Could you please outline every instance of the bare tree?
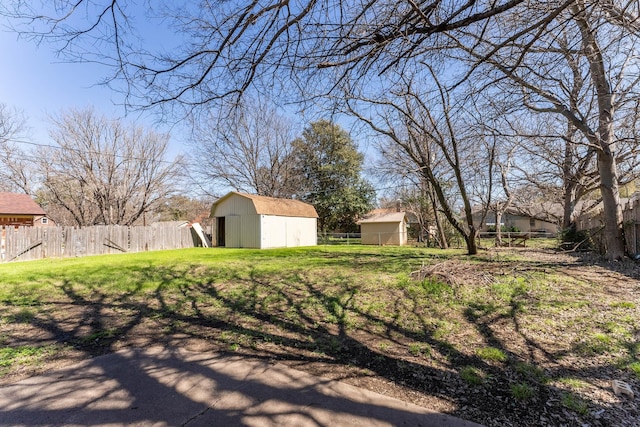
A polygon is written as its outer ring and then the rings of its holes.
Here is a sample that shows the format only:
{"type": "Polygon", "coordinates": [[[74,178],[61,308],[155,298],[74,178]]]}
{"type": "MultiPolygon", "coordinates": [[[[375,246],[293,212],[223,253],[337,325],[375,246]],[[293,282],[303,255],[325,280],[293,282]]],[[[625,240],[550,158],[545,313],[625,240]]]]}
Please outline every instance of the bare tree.
{"type": "Polygon", "coordinates": [[[512,139],[517,147],[517,156],[512,168],[516,171],[511,179],[516,187],[525,190],[516,193],[515,199],[523,212],[539,219],[558,223],[565,229],[569,227],[581,210],[587,198],[595,194],[599,184],[599,179],[595,161],[595,150],[581,138],[581,134],[572,125],[552,117],[534,116],[528,116],[527,126],[518,126],[506,131],[505,138],[512,139]],[[538,205],[535,211],[526,211],[527,206],[538,205]]]}
{"type": "MultiPolygon", "coordinates": [[[[369,172],[380,181],[386,195],[381,204],[390,206],[400,201],[404,210],[413,216],[418,226],[418,241],[432,237],[436,240],[439,247],[446,250],[449,246],[449,234],[445,228],[446,219],[442,218],[437,196],[432,186],[424,177],[420,169],[402,147],[395,143],[393,139],[385,137],[376,145],[382,157],[369,172]],[[431,232],[434,225],[436,232],[431,232]]],[[[452,199],[451,195],[447,195],[447,201],[452,199]]]]}
{"type": "MultiPolygon", "coordinates": [[[[399,202],[402,208],[410,217],[410,223],[414,223],[417,227],[417,238],[418,242],[427,244],[431,241],[435,242],[441,249],[449,249],[450,232],[445,226],[446,220],[442,219],[436,195],[431,186],[424,178],[417,175],[411,176],[406,175],[402,177],[402,182],[393,187],[393,191],[388,192],[388,197],[383,199],[380,203],[382,207],[396,207],[399,202]]],[[[398,164],[394,165],[387,163],[393,161],[390,157],[386,156],[383,162],[387,167],[382,166],[379,171],[385,174],[386,182],[389,183],[388,178],[399,170],[388,167],[398,168],[398,164]]]]}
{"type": "Polygon", "coordinates": [[[75,224],[80,225],[112,224],[131,225],[140,219],[166,196],[171,194],[179,174],[179,162],[165,160],[167,150],[168,136],[125,124],[119,120],[111,120],[97,114],[91,109],[71,110],[54,119],[54,128],[50,135],[57,145],[42,150],[39,166],[43,175],[43,188],[42,195],[49,204],[61,207],[71,215],[75,224]]]}
{"type": "MultiPolygon", "coordinates": [[[[625,251],[622,229],[622,216],[619,195],[619,175],[617,157],[620,144],[615,130],[628,109],[629,100],[637,98],[638,74],[632,58],[637,46],[637,39],[633,27],[618,19],[613,11],[623,10],[616,2],[586,2],[579,0],[574,0],[554,5],[541,3],[518,14],[509,13],[484,23],[481,31],[467,31],[457,35],[450,34],[452,42],[463,51],[463,55],[476,59],[469,73],[487,65],[496,71],[491,77],[507,96],[515,96],[530,110],[539,113],[548,113],[564,117],[581,136],[595,154],[605,222],[605,236],[608,258],[615,259],[622,257],[625,251]]],[[[626,16],[637,20],[639,4],[630,1],[626,6],[626,16]]]]}
{"type": "Polygon", "coordinates": [[[368,1],[306,0],[299,2],[216,2],[205,0],[187,5],[166,1],[135,8],[126,0],[62,0],[54,3],[11,0],[0,5],[0,13],[12,18],[18,32],[39,42],[45,40],[53,41],[67,59],[81,61],[94,60],[114,66],[113,78],[123,79],[130,103],[150,106],[177,103],[189,108],[229,97],[237,97],[253,86],[267,91],[288,89],[293,86],[310,96],[332,89],[334,82],[324,79],[310,80],[322,69],[335,69],[338,76],[353,78],[369,71],[376,73],[404,64],[429,52],[437,42],[437,35],[480,22],[528,2],[524,0],[507,0],[502,2],[448,1],[430,0],[416,3],[399,0],[368,1]],[[170,26],[185,39],[172,50],[149,51],[145,37],[153,38],[156,34],[144,34],[134,26],[133,18],[150,20],[160,26],[170,26]]]}
{"type": "Polygon", "coordinates": [[[386,89],[387,96],[368,97],[363,93],[357,94],[353,91],[344,95],[350,112],[368,125],[376,132],[392,141],[392,150],[401,152],[410,162],[415,170],[428,182],[434,193],[438,208],[450,224],[464,239],[469,254],[476,254],[478,249],[476,240],[478,229],[473,217],[474,193],[483,189],[490,194],[490,187],[481,182],[481,178],[491,179],[491,168],[494,149],[485,147],[479,144],[470,122],[463,122],[471,117],[461,106],[452,103],[451,93],[446,91],[435,72],[429,66],[425,65],[431,72],[429,87],[423,86],[421,74],[400,73],[394,87],[386,89]]]}
{"type": "Polygon", "coordinates": [[[0,190],[12,192],[18,191],[27,194],[32,194],[33,184],[34,186],[33,170],[29,164],[30,157],[29,153],[19,147],[16,141],[24,137],[25,127],[25,120],[16,110],[10,110],[5,104],[0,104],[0,190]]]}
{"type": "MultiPolygon", "coordinates": [[[[492,100],[487,107],[501,117],[502,127],[493,131],[514,142],[518,147],[513,166],[517,176],[515,188],[529,188],[528,197],[522,198],[526,191],[516,195],[521,209],[526,207],[527,202],[536,204],[538,208],[527,213],[544,220],[556,221],[566,228],[586,209],[593,208],[601,199],[597,197],[600,180],[596,162],[597,150],[571,120],[560,114],[551,114],[547,111],[540,111],[538,102],[531,102],[533,98],[530,93],[525,100],[521,94],[513,96],[520,91],[504,84],[499,85],[500,104],[509,103],[507,114],[503,109],[496,109],[492,100]],[[561,204],[564,210],[559,211],[554,203],[561,204]],[[540,206],[547,206],[548,209],[539,210],[540,206]]],[[[553,62],[553,67],[543,73],[550,81],[546,86],[550,91],[554,81],[562,81],[553,91],[569,106],[569,110],[588,120],[593,117],[597,104],[585,67],[581,65],[579,50],[572,49],[566,35],[560,34],[556,39],[557,44],[548,55],[562,60],[553,62]]],[[[627,108],[623,116],[618,109],[616,137],[618,147],[615,160],[618,166],[618,180],[621,186],[638,178],[638,147],[633,132],[636,120],[630,117],[637,117],[632,108],[627,108]]],[[[487,85],[486,79],[478,85],[487,85]]],[[[515,88],[521,84],[516,81],[515,88]]]]}
{"type": "Polygon", "coordinates": [[[209,217],[211,206],[214,200],[208,200],[189,197],[181,194],[177,194],[166,198],[157,206],[153,213],[158,221],[180,221],[178,220],[199,222],[209,217]]]}
{"type": "Polygon", "coordinates": [[[215,188],[231,188],[235,190],[272,197],[291,197],[297,190],[297,179],[293,170],[292,145],[295,136],[293,124],[265,102],[256,101],[252,102],[246,97],[236,108],[216,116],[211,112],[195,122],[192,145],[194,154],[193,163],[199,181],[209,183],[215,188]]]}

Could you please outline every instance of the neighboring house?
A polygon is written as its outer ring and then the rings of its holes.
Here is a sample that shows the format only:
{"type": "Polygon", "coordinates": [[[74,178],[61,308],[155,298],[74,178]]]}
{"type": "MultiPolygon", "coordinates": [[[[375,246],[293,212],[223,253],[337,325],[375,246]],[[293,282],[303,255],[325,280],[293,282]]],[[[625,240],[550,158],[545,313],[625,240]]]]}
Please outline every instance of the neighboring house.
{"type": "MultiPolygon", "coordinates": [[[[561,217],[562,209],[560,205],[554,206],[539,206],[514,206],[507,209],[503,214],[501,220],[501,224],[502,230],[544,234],[549,235],[555,235],[561,230],[556,215],[561,217]]],[[[488,211],[481,225],[482,208],[475,208],[473,214],[474,225],[479,226],[480,233],[495,232],[497,228],[496,219],[496,212],[488,211]]]]}
{"type": "Polygon", "coordinates": [[[56,224],[48,218],[44,210],[28,195],[24,194],[0,192],[0,227],[9,226],[52,226],[56,224]]]}
{"type": "Polygon", "coordinates": [[[318,214],[312,205],[295,200],[266,197],[235,192],[230,192],[214,203],[211,210],[211,218],[215,218],[215,232],[212,233],[215,246],[221,246],[239,248],[271,248],[305,246],[313,246],[317,244],[317,224],[318,214]]]}
{"type": "Polygon", "coordinates": [[[392,245],[399,246],[406,245],[408,240],[407,231],[408,220],[405,212],[394,209],[377,209],[370,212],[362,219],[357,222],[360,226],[361,230],[361,240],[362,244],[371,245],[392,245]]]}

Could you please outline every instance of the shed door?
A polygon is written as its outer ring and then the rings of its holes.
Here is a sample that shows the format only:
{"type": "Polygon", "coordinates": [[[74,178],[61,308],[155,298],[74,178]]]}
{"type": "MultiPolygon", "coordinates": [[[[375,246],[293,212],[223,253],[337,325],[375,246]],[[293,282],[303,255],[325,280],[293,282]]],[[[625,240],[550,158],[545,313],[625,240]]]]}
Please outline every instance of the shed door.
{"type": "Polygon", "coordinates": [[[242,244],[243,240],[241,234],[241,216],[226,216],[225,219],[225,247],[238,248],[243,247],[242,244]]]}
{"type": "Polygon", "coordinates": [[[224,247],[225,245],[225,217],[217,217],[217,246],[224,247]]]}

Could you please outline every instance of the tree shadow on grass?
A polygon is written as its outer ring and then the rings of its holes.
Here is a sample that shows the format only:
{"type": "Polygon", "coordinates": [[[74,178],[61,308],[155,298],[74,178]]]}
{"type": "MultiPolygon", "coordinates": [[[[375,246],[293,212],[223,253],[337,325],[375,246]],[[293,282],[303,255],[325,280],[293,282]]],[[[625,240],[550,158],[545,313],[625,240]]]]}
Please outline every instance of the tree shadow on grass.
{"type": "MultiPolygon", "coordinates": [[[[424,313],[424,299],[405,290],[382,295],[396,300],[370,301],[369,309],[362,304],[363,292],[359,285],[341,277],[330,278],[305,271],[295,270],[277,277],[252,269],[238,274],[208,268],[196,274],[184,267],[160,268],[151,266],[138,268],[132,276],[132,286],[122,293],[102,292],[99,286],[88,287],[80,282],[65,282],[61,288],[67,299],[50,303],[54,308],[38,313],[28,320],[31,326],[61,344],[69,345],[91,357],[111,353],[127,346],[138,347],[157,343],[176,348],[198,341],[203,349],[226,353],[230,351],[266,361],[277,360],[303,368],[307,365],[322,365],[333,376],[347,381],[365,375],[373,386],[391,382],[401,393],[433,396],[455,408],[450,413],[490,425],[534,425],[542,423],[542,418],[563,423],[577,422],[589,414],[566,415],[566,407],[552,399],[562,394],[539,375],[533,353],[543,353],[549,361],[566,355],[549,351],[522,331],[517,295],[512,295],[508,314],[489,316],[478,307],[469,306],[463,313],[466,322],[460,328],[470,328],[482,341],[479,346],[495,348],[506,355],[505,361],[487,360],[467,348],[464,339],[451,339],[434,326],[432,314],[424,313]],[[493,332],[499,322],[508,322],[526,343],[527,352],[512,353],[509,341],[493,332]],[[460,373],[469,366],[486,374],[477,384],[468,382],[460,373]],[[413,327],[409,328],[398,316],[411,312],[413,327]],[[513,385],[521,385],[521,397],[515,395],[513,385]],[[371,308],[375,302],[383,307],[382,314],[371,308]],[[150,292],[141,284],[156,283],[150,292]],[[417,356],[409,350],[412,344],[416,344],[417,356]],[[526,387],[531,388],[532,396],[526,396],[526,387]],[[426,355],[421,346],[429,349],[426,355]]],[[[374,268],[382,261],[368,253],[353,261],[364,270],[374,268]]],[[[601,371],[594,369],[574,372],[585,378],[597,378],[601,371]]],[[[544,377],[573,374],[565,370],[554,372],[546,368],[544,377]]],[[[126,385],[126,378],[114,371],[106,375],[126,385]]],[[[591,403],[590,413],[610,409],[591,403]]],[[[332,267],[349,265],[347,256],[332,265],[332,267]]],[[[18,332],[14,338],[29,341],[18,332]]],[[[143,376],[140,381],[156,382],[143,376]]]]}

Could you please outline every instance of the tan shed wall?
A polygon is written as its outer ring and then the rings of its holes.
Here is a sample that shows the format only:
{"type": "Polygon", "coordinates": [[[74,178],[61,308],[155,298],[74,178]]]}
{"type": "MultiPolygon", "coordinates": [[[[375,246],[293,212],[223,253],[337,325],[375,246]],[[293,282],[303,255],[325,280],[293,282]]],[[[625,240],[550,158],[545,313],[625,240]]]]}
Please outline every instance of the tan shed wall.
{"type": "Polygon", "coordinates": [[[244,215],[242,216],[234,215],[225,216],[225,246],[232,248],[260,248],[260,216],[256,215],[244,215]]]}
{"type": "Polygon", "coordinates": [[[296,217],[269,215],[258,215],[251,199],[237,195],[233,195],[218,204],[215,209],[215,217],[225,217],[225,246],[232,248],[270,248],[304,246],[312,246],[317,245],[317,218],[296,217]]]}
{"type": "Polygon", "coordinates": [[[245,215],[255,215],[257,214],[252,201],[250,199],[237,195],[233,195],[219,203],[216,207],[215,212],[215,217],[226,217],[232,215],[244,216],[245,215]]]}
{"type": "Polygon", "coordinates": [[[401,246],[407,244],[407,230],[404,222],[400,223],[361,223],[361,240],[362,244],[375,245],[392,245],[401,246]]]}

